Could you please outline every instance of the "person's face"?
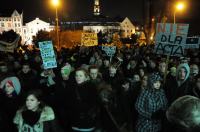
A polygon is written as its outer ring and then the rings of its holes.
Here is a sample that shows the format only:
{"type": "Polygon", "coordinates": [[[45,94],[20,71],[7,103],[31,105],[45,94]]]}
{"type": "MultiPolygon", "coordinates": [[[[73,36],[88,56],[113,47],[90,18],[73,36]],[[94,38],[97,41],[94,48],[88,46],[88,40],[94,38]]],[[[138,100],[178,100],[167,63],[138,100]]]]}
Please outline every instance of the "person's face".
{"type": "Polygon", "coordinates": [[[68,74],[64,71],[66,70],[61,69],[61,75],[63,79],[64,80],[68,80],[69,79],[69,75],[71,74],[68,74]]]}
{"type": "Polygon", "coordinates": [[[156,89],[160,89],[161,84],[160,81],[155,81],[157,82],[153,83],[153,88],[156,89]]]}
{"type": "Polygon", "coordinates": [[[110,76],[114,76],[115,75],[117,71],[115,67],[110,67],[109,70],[110,76]]]}
{"type": "Polygon", "coordinates": [[[190,69],[191,71],[192,76],[193,75],[197,75],[199,73],[199,69],[197,65],[191,65],[190,69]]]}
{"type": "Polygon", "coordinates": [[[13,93],[14,89],[12,85],[7,82],[5,85],[5,91],[7,95],[8,93],[8,95],[13,93]]]}
{"type": "Polygon", "coordinates": [[[86,81],[87,79],[84,71],[76,71],[75,75],[75,79],[78,85],[79,84],[80,84],[86,81]]]}
{"type": "Polygon", "coordinates": [[[52,69],[44,69],[44,75],[46,75],[46,76],[51,74],[53,72],[52,69]]]}
{"type": "Polygon", "coordinates": [[[172,76],[175,77],[176,75],[176,68],[174,67],[173,66],[170,70],[172,76]]]}
{"type": "Polygon", "coordinates": [[[140,81],[140,79],[139,75],[135,74],[137,75],[134,75],[133,80],[136,82],[140,81]]]}
{"type": "Polygon", "coordinates": [[[140,68],[139,73],[142,78],[144,75],[145,74],[143,69],[141,69],[140,68]]]}
{"type": "Polygon", "coordinates": [[[135,68],[136,64],[136,61],[130,61],[130,66],[131,68],[135,68]]]}
{"type": "Polygon", "coordinates": [[[144,76],[142,80],[142,86],[145,87],[147,86],[148,77],[146,76],[144,76]]]}
{"type": "Polygon", "coordinates": [[[179,76],[179,80],[184,80],[186,76],[186,70],[183,68],[181,68],[178,74],[179,76]]]}
{"type": "Polygon", "coordinates": [[[90,69],[90,76],[92,79],[96,79],[98,74],[98,69],[90,69]]]}
{"type": "Polygon", "coordinates": [[[25,73],[25,74],[29,72],[30,70],[30,69],[29,65],[23,65],[22,68],[23,73],[25,73]]]}
{"type": "Polygon", "coordinates": [[[155,68],[156,66],[155,62],[151,60],[150,62],[150,66],[151,68],[155,68]]]}
{"type": "Polygon", "coordinates": [[[108,67],[109,65],[109,60],[104,60],[103,62],[105,67],[108,67]]]}
{"type": "Polygon", "coordinates": [[[97,52],[96,53],[95,51],[94,56],[96,59],[100,57],[99,56],[97,52]]]}
{"type": "Polygon", "coordinates": [[[8,70],[7,66],[0,66],[0,69],[1,73],[6,73],[8,70]]]}
{"type": "Polygon", "coordinates": [[[40,102],[39,100],[38,102],[38,100],[35,96],[31,94],[32,95],[29,95],[26,99],[26,106],[28,110],[35,111],[38,109],[40,102]]]}
{"type": "Polygon", "coordinates": [[[128,91],[130,87],[130,83],[126,82],[127,83],[122,84],[122,88],[123,87],[125,91],[128,91]]]}
{"type": "Polygon", "coordinates": [[[160,73],[164,74],[166,69],[166,63],[160,63],[158,68],[160,73]]]}

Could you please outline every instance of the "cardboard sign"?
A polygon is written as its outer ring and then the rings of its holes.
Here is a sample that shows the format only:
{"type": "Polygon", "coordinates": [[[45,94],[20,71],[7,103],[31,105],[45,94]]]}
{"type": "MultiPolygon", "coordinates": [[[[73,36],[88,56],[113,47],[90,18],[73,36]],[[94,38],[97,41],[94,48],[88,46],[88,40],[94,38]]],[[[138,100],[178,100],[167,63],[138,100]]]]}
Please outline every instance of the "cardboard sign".
{"type": "Polygon", "coordinates": [[[57,67],[57,64],[55,56],[53,47],[52,42],[53,41],[42,41],[44,42],[39,42],[39,46],[41,55],[43,62],[44,69],[54,68],[57,67]]]}
{"type": "Polygon", "coordinates": [[[155,37],[156,44],[154,50],[155,53],[158,54],[173,56],[183,56],[184,54],[184,46],[186,43],[187,33],[188,35],[189,24],[181,24],[163,23],[159,23],[157,24],[156,33],[156,39],[155,37]]]}
{"type": "Polygon", "coordinates": [[[82,33],[81,41],[81,45],[84,46],[94,46],[98,45],[98,38],[96,33],[82,33]]]}
{"type": "Polygon", "coordinates": [[[106,55],[110,57],[114,56],[114,55],[116,51],[116,46],[102,46],[102,50],[105,51],[106,55]]]}

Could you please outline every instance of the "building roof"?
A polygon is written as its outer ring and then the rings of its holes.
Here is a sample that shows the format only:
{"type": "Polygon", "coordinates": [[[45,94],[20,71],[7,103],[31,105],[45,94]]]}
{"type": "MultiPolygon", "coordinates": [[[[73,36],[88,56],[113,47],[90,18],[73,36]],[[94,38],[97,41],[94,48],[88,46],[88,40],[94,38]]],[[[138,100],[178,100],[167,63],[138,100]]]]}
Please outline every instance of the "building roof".
{"type": "Polygon", "coordinates": [[[9,11],[7,11],[2,12],[1,10],[0,15],[0,17],[10,17],[14,14],[15,15],[20,15],[20,12],[16,11],[18,10],[11,11],[7,10],[9,11]]]}
{"type": "Polygon", "coordinates": [[[13,11],[12,16],[19,16],[20,14],[16,11],[18,10],[14,10],[14,13],[13,11]]]}

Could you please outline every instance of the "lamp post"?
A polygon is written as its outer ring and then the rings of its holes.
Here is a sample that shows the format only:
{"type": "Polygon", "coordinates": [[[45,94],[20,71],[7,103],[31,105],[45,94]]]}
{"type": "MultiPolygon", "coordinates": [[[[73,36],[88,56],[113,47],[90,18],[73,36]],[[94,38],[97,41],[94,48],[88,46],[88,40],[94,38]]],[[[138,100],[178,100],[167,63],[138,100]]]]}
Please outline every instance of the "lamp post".
{"type": "Polygon", "coordinates": [[[56,12],[55,20],[56,22],[56,33],[57,47],[59,51],[60,49],[59,36],[59,32],[58,27],[59,29],[58,20],[59,22],[58,17],[58,12],[59,0],[52,0],[52,3],[55,8],[56,12]]]}
{"type": "Polygon", "coordinates": [[[174,25],[176,22],[176,12],[179,11],[183,10],[184,8],[184,3],[182,2],[180,2],[176,4],[174,12],[174,25]]]}

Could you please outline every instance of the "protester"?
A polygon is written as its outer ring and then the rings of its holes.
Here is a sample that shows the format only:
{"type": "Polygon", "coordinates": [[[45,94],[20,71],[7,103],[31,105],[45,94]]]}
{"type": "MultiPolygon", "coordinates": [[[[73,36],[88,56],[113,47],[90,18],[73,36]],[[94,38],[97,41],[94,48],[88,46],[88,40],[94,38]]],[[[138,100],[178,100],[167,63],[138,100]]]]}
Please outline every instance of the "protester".
{"type": "Polygon", "coordinates": [[[148,87],[147,89],[142,91],[139,96],[135,105],[136,109],[139,114],[138,116],[138,120],[136,126],[136,131],[139,132],[159,132],[162,128],[161,122],[163,118],[165,115],[165,111],[167,108],[167,101],[166,96],[163,89],[162,88],[161,82],[161,78],[158,73],[154,73],[150,75],[148,81],[148,87]]]}
{"type": "Polygon", "coordinates": [[[127,47],[123,44],[121,48],[116,48],[115,55],[109,56],[102,51],[100,46],[84,47],[75,46],[69,49],[62,47],[61,51],[55,51],[56,57],[57,67],[54,68],[44,69],[39,48],[28,49],[27,46],[21,46],[24,52],[18,51],[14,51],[14,53],[0,52],[0,103],[1,107],[0,112],[0,121],[4,120],[5,127],[14,132],[12,120],[17,110],[22,102],[22,97],[32,89],[38,89],[42,90],[45,103],[52,108],[57,118],[59,123],[65,131],[83,131],[87,130],[92,131],[113,132],[131,130],[136,127],[136,131],[147,130],[152,125],[152,131],[163,131],[168,126],[163,123],[161,118],[165,119],[167,117],[163,114],[167,107],[165,92],[169,105],[178,98],[185,95],[191,95],[200,98],[199,85],[199,61],[198,57],[199,51],[195,49],[192,53],[185,51],[185,57],[170,56],[168,62],[165,55],[159,55],[154,53],[154,45],[141,46],[134,44],[127,47]],[[155,73],[158,73],[159,78],[155,84],[161,84],[160,89],[155,89],[152,85],[152,74],[156,76],[155,73]],[[8,81],[10,77],[19,81],[8,81]],[[148,115],[143,114],[144,110],[148,115]],[[160,126],[166,126],[164,128],[160,126]]]}
{"type": "Polygon", "coordinates": [[[89,80],[89,76],[86,70],[84,69],[77,69],[75,73],[75,81],[77,81],[73,83],[71,87],[68,88],[68,91],[66,97],[66,103],[68,110],[69,119],[70,123],[70,126],[73,132],[78,132],[83,131],[92,132],[95,130],[96,126],[96,120],[98,108],[97,93],[95,86],[90,83],[89,80]]]}
{"type": "Polygon", "coordinates": [[[30,90],[31,89],[37,88],[39,84],[38,82],[38,78],[37,73],[35,70],[33,70],[28,62],[24,62],[22,65],[22,69],[17,73],[17,75],[20,81],[22,89],[22,92],[26,92],[30,90]]]}
{"type": "Polygon", "coordinates": [[[190,92],[192,88],[191,86],[192,86],[189,80],[190,70],[189,65],[187,63],[183,63],[181,64],[177,67],[176,74],[176,79],[172,78],[168,80],[167,79],[165,86],[166,84],[165,92],[166,92],[169,103],[170,104],[176,99],[179,97],[189,94],[190,94],[190,92]]]}
{"type": "Polygon", "coordinates": [[[16,113],[15,117],[14,117],[13,121],[16,125],[19,132],[35,131],[36,132],[61,132],[61,130],[56,122],[55,115],[53,109],[42,102],[42,94],[40,90],[32,90],[31,92],[30,90],[26,97],[26,101],[23,107],[19,109],[16,113]]]}

